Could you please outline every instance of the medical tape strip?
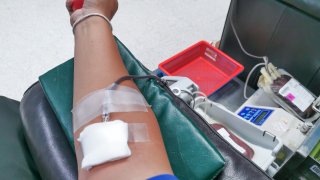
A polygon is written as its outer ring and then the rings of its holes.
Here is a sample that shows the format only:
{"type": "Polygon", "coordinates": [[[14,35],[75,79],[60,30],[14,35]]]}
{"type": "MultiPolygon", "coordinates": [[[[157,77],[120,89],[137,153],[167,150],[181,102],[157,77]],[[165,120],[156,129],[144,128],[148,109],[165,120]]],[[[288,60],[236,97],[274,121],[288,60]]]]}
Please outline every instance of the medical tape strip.
{"type": "Polygon", "coordinates": [[[149,137],[148,128],[146,124],[144,123],[129,123],[128,126],[128,132],[129,130],[128,137],[128,142],[146,142],[150,141],[149,137]]]}
{"type": "Polygon", "coordinates": [[[144,98],[141,93],[134,89],[129,87],[112,84],[112,85],[105,89],[101,89],[93,92],[89,94],[80,100],[78,104],[74,107],[72,111],[73,115],[73,128],[75,132],[81,127],[87,123],[100,115],[107,114],[114,112],[131,112],[138,111],[147,112],[147,107],[150,107],[144,98]]]}
{"type": "Polygon", "coordinates": [[[82,98],[79,102],[73,109],[72,111],[73,115],[73,129],[75,133],[80,127],[81,127],[87,123],[91,120],[102,114],[102,106],[104,98],[105,90],[106,89],[102,89],[93,92],[82,98]]]}
{"type": "Polygon", "coordinates": [[[116,90],[107,90],[105,93],[105,100],[103,104],[103,114],[108,114],[112,112],[123,112],[140,111],[147,112],[146,103],[143,96],[136,96],[137,92],[122,91],[116,90]]]}

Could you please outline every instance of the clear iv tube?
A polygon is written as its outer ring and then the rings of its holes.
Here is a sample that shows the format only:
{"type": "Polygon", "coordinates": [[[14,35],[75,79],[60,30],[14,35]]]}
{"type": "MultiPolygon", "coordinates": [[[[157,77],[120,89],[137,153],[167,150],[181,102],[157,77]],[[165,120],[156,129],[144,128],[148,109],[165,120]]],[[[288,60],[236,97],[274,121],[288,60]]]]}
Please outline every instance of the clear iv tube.
{"type": "Polygon", "coordinates": [[[257,56],[250,53],[246,51],[241,42],[236,30],[234,26],[233,19],[233,14],[229,17],[230,21],[231,27],[239,45],[241,49],[247,56],[258,59],[262,59],[264,62],[265,63],[260,63],[255,65],[251,70],[247,76],[244,88],[244,92],[243,95],[245,99],[248,99],[246,91],[247,91],[247,88],[250,77],[254,71],[256,69],[260,66],[262,66],[264,65],[268,74],[270,74],[270,72],[268,66],[269,60],[267,56],[257,56]]]}
{"type": "Polygon", "coordinates": [[[251,70],[246,78],[244,89],[243,95],[245,99],[246,99],[250,98],[247,96],[247,88],[249,80],[253,72],[260,66],[264,66],[266,64],[262,63],[259,63],[255,65],[251,70]]]}
{"type": "MultiPolygon", "coordinates": [[[[207,102],[208,98],[206,94],[200,91],[196,91],[192,93],[194,95],[199,94],[203,96],[204,98],[203,102],[202,102],[198,104],[202,104],[206,102],[207,102]]],[[[206,106],[205,109],[205,114],[206,114],[208,106],[206,106]]]]}
{"type": "Polygon", "coordinates": [[[267,67],[268,61],[268,57],[266,56],[257,56],[250,53],[246,51],[241,42],[236,30],[234,26],[233,19],[232,17],[234,16],[232,14],[230,18],[230,23],[234,34],[241,49],[247,56],[258,59],[262,59],[265,63],[266,69],[267,67]]]}

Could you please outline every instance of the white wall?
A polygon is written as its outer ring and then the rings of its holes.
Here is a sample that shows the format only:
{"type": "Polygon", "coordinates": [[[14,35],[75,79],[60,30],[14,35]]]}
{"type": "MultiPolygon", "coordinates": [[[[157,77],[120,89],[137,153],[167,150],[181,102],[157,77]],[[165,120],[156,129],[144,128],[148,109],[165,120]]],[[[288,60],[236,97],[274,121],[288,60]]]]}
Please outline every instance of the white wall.
{"type": "MultiPolygon", "coordinates": [[[[42,74],[73,56],[73,37],[69,23],[69,16],[64,6],[65,0],[34,0],[30,1],[20,0],[2,0],[0,7],[0,95],[19,100],[22,98],[23,93],[33,82],[37,81],[38,76],[42,74]]],[[[114,29],[114,33],[133,53],[138,58],[150,69],[155,69],[159,63],[168,58],[192,44],[202,39],[210,41],[220,39],[223,28],[226,15],[231,0],[119,0],[119,9],[117,14],[112,21],[114,29]]]]}

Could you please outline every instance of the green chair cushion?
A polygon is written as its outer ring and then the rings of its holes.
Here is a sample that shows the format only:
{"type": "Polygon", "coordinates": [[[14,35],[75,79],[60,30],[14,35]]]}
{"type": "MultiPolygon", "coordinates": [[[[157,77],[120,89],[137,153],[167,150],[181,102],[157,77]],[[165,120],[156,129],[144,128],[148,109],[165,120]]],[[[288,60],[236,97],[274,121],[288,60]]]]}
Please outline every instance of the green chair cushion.
{"type": "Polygon", "coordinates": [[[28,148],[24,135],[23,128],[20,116],[19,109],[19,102],[0,96],[0,173],[0,180],[11,180],[18,179],[29,180],[33,180],[40,179],[40,177],[34,163],[28,148]]]}
{"type": "MultiPolygon", "coordinates": [[[[180,179],[211,179],[217,176],[223,168],[224,164],[224,160],[213,144],[209,141],[174,104],[172,99],[168,93],[163,89],[153,80],[139,80],[135,82],[145,97],[149,104],[151,104],[154,112],[158,120],[169,159],[175,175],[180,179]]],[[[72,103],[73,81],[73,60],[70,60],[65,63],[51,70],[39,78],[47,98],[58,118],[63,129],[69,140],[71,146],[73,146],[72,115],[71,116],[72,103]]],[[[120,53],[126,67],[131,75],[143,75],[150,74],[150,71],[143,66],[117,38],[116,40],[120,53]]]]}

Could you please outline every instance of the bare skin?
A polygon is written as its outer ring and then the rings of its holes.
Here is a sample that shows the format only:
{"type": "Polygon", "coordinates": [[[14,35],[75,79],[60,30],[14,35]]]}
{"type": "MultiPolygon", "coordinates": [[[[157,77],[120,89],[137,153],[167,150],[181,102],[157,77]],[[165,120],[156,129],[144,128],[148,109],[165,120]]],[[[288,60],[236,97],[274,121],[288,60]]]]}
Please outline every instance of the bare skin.
{"type": "MultiPolygon", "coordinates": [[[[106,87],[122,76],[129,75],[122,61],[111,31],[106,21],[100,17],[90,17],[78,25],[75,29],[75,52],[74,75],[74,105],[83,97],[93,91],[106,87]]],[[[117,113],[110,114],[112,120],[120,119],[129,123],[146,123],[148,130],[150,142],[141,143],[128,143],[133,154],[128,158],[103,164],[95,167],[88,171],[79,169],[79,179],[87,179],[91,180],[104,179],[144,179],[161,174],[173,174],[169,162],[162,139],[160,130],[152,109],[149,108],[147,113],[143,112],[117,113]]],[[[97,12],[102,14],[111,19],[117,10],[118,4],[116,0],[85,0],[83,8],[74,12],[71,9],[71,2],[67,1],[67,8],[71,16],[71,25],[77,19],[90,12],[97,12]]],[[[74,133],[76,152],[79,167],[82,159],[82,155],[77,138],[84,127],[95,122],[101,122],[102,118],[97,117],[74,133]]],[[[128,81],[121,84],[137,89],[136,85],[132,81],[128,81]]]]}

